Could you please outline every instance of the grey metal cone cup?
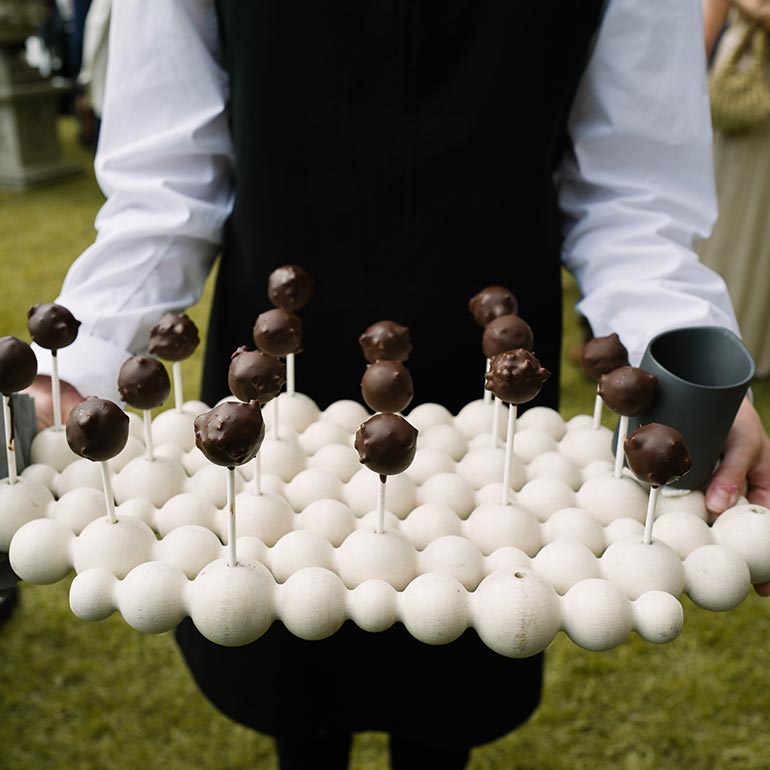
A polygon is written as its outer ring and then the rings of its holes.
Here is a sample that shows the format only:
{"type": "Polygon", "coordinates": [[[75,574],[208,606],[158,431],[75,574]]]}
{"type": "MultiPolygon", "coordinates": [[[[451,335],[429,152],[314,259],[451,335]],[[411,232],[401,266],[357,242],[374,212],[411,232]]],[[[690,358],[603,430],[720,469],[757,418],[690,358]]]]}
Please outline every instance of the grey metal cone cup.
{"type": "Polygon", "coordinates": [[[639,367],[658,377],[658,386],[655,401],[650,409],[629,421],[629,434],[641,425],[656,421],[681,431],[686,440],[693,458],[693,469],[671,486],[683,489],[699,489],[708,482],[720,457],[726,438],[755,371],[753,359],[740,339],[732,332],[721,327],[704,326],[671,330],[656,336],[649,344],[639,367]]]}

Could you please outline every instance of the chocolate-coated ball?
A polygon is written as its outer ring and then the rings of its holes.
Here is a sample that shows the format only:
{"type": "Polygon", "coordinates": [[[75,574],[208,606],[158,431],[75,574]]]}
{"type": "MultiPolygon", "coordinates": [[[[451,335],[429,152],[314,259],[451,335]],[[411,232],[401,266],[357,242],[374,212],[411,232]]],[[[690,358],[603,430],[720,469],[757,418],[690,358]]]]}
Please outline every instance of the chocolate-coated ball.
{"type": "Polygon", "coordinates": [[[506,351],[521,348],[532,351],[533,347],[533,333],[528,324],[516,314],[507,314],[496,318],[486,325],[482,338],[482,346],[485,357],[490,358],[506,351]]]}
{"type": "Polygon", "coordinates": [[[223,402],[208,412],[198,415],[194,421],[196,445],[211,462],[219,466],[232,467],[244,464],[255,457],[264,439],[265,427],[258,401],[252,400],[247,403],[235,402],[223,402]]]}
{"type": "Polygon", "coordinates": [[[391,320],[383,320],[370,325],[359,337],[359,342],[365,357],[370,364],[380,360],[393,360],[403,362],[407,360],[412,350],[409,331],[407,327],[391,320]]]}
{"type": "Polygon", "coordinates": [[[637,416],[651,407],[656,395],[657,385],[657,378],[643,369],[629,366],[622,366],[600,377],[598,391],[604,402],[613,412],[622,416],[637,416]]]}
{"type": "Polygon", "coordinates": [[[65,347],[73,343],[77,337],[80,322],[76,320],[70,311],[64,307],[53,303],[47,304],[36,304],[28,310],[28,329],[34,342],[44,348],[55,351],[65,347]]]}
{"type": "Polygon", "coordinates": [[[270,300],[275,306],[285,308],[291,311],[296,311],[306,306],[314,293],[314,281],[308,272],[301,267],[292,264],[283,266],[276,269],[271,273],[268,279],[268,295],[270,300]]]}
{"type": "Polygon", "coordinates": [[[368,365],[361,383],[362,394],[365,402],[373,410],[379,412],[399,412],[404,410],[413,399],[413,382],[410,373],[400,361],[381,360],[368,365]]]}
{"type": "Polygon", "coordinates": [[[31,385],[37,373],[37,359],[31,347],[25,342],[13,336],[0,337],[0,393],[9,396],[13,393],[23,390],[31,385]]]}
{"type": "Polygon", "coordinates": [[[262,405],[277,397],[286,381],[286,365],[282,360],[267,353],[241,346],[232,355],[228,373],[228,385],[233,395],[243,401],[256,400],[262,405]]]}
{"type": "Polygon", "coordinates": [[[290,311],[280,307],[261,313],[257,318],[253,330],[253,335],[256,346],[262,351],[271,355],[283,357],[293,353],[301,352],[303,326],[300,318],[290,311]]]}
{"type": "Polygon", "coordinates": [[[176,314],[168,313],[163,316],[158,323],[153,326],[150,332],[149,349],[150,353],[164,360],[175,362],[184,360],[190,357],[200,343],[200,339],[197,327],[193,321],[185,314],[176,314]]]}
{"type": "Polygon", "coordinates": [[[469,308],[474,320],[479,326],[484,327],[494,319],[503,315],[514,314],[518,313],[518,301],[510,290],[501,286],[493,285],[482,289],[469,300],[469,308]]]}
{"type": "Polygon", "coordinates": [[[71,409],[66,424],[65,433],[68,444],[74,453],[92,461],[107,461],[119,454],[125,446],[129,435],[129,417],[121,408],[111,401],[94,397],[89,397],[71,409]]]}
{"type": "Polygon", "coordinates": [[[629,365],[628,352],[615,332],[607,336],[593,338],[584,345],[582,356],[582,366],[585,373],[591,380],[598,381],[603,374],[608,374],[618,368],[629,365]]]}
{"type": "Polygon", "coordinates": [[[538,359],[527,350],[522,347],[495,355],[490,362],[490,369],[485,375],[486,382],[485,387],[504,402],[512,404],[523,404],[533,399],[540,391],[544,382],[550,377],[550,371],[542,367],[538,359]]]}
{"type": "Polygon", "coordinates": [[[169,377],[164,366],[158,359],[147,356],[139,355],[127,359],[120,368],[118,380],[118,389],[122,399],[131,406],[143,410],[152,409],[160,406],[169,396],[171,385],[169,377]]]}
{"type": "Polygon", "coordinates": [[[374,472],[384,476],[401,473],[409,467],[415,456],[418,431],[401,416],[390,413],[381,413],[370,418],[361,425],[356,433],[354,446],[358,453],[360,462],[374,472]]]}
{"type": "Polygon", "coordinates": [[[624,449],[630,468],[639,479],[655,486],[665,485],[673,482],[685,475],[692,467],[693,461],[685,439],[680,432],[673,428],[657,423],[649,423],[635,430],[624,442],[624,449]]]}

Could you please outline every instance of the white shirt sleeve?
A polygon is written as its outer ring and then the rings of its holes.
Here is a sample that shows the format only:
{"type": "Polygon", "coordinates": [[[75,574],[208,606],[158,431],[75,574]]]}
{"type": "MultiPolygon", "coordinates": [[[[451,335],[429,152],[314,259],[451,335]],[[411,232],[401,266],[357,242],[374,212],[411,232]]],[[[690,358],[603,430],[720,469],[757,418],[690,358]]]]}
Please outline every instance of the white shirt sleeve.
{"type": "Polygon", "coordinates": [[[562,261],[576,278],[582,297],[577,309],[585,315],[597,337],[616,331],[628,349],[632,364],[638,363],[650,338],[662,331],[680,326],[715,325],[738,329],[723,280],[699,262],[693,250],[693,238],[707,236],[717,215],[712,163],[711,132],[700,0],[610,0],[596,45],[580,85],[568,124],[571,146],[556,174],[560,205],[567,219],[562,261]]]}
{"type": "MultiPolygon", "coordinates": [[[[207,275],[222,243],[223,228],[233,204],[233,153],[227,119],[227,77],[220,60],[219,40],[214,4],[208,0],[114,0],[112,13],[105,109],[95,166],[98,181],[108,199],[96,217],[97,239],[71,266],[57,301],[69,309],[82,323],[77,341],[59,353],[59,374],[83,393],[119,400],[116,384],[118,368],[128,356],[147,350],[150,328],[166,311],[178,312],[198,302],[207,275]]],[[[41,372],[50,372],[50,354],[36,346],[41,372]]]]}

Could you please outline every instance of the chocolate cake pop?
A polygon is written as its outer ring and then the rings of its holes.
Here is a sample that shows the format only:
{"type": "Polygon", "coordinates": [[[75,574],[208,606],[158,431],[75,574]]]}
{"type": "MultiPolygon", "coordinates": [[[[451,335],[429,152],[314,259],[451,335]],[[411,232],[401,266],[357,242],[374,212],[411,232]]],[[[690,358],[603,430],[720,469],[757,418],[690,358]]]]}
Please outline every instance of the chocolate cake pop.
{"type": "Polygon", "coordinates": [[[628,366],[622,366],[606,374],[601,375],[599,381],[599,393],[609,408],[614,412],[622,416],[630,417],[639,415],[651,406],[655,398],[657,387],[657,380],[655,376],[639,368],[628,366]]]}
{"type": "Polygon", "coordinates": [[[196,444],[206,457],[214,464],[227,467],[242,465],[255,457],[263,441],[265,432],[264,423],[258,401],[252,400],[247,403],[231,402],[221,403],[208,412],[198,415],[194,421],[196,444]]]}
{"type": "Polygon", "coordinates": [[[691,469],[693,462],[688,446],[682,434],[674,428],[657,423],[650,423],[637,428],[623,443],[629,465],[638,478],[655,486],[670,484],[683,476],[691,469]]]}
{"type": "Polygon", "coordinates": [[[284,308],[290,311],[298,311],[307,305],[314,293],[314,282],[309,273],[299,266],[291,264],[276,268],[270,275],[268,279],[268,296],[273,305],[284,308]]]}
{"type": "Polygon", "coordinates": [[[256,346],[263,352],[282,357],[301,352],[301,347],[303,326],[300,318],[288,310],[278,307],[262,313],[257,318],[253,330],[253,335],[256,346]]]}
{"type": "Polygon", "coordinates": [[[533,345],[533,333],[528,324],[516,314],[507,314],[496,318],[486,325],[482,338],[482,346],[485,356],[490,359],[494,356],[506,351],[521,348],[532,351],[533,345]]]}
{"type": "Polygon", "coordinates": [[[582,356],[582,367],[586,375],[594,381],[598,381],[602,375],[608,374],[618,368],[629,365],[628,352],[616,332],[607,336],[593,338],[584,345],[582,356]]]}
{"type": "Polygon", "coordinates": [[[121,408],[111,401],[90,396],[71,410],[66,425],[66,439],[73,452],[81,457],[97,462],[107,461],[120,453],[127,443],[129,432],[129,417],[121,408]]]}
{"type": "Polygon", "coordinates": [[[550,372],[541,366],[537,358],[524,348],[512,349],[496,355],[491,359],[489,372],[485,376],[487,389],[494,393],[500,400],[512,404],[523,404],[533,399],[540,391],[544,382],[550,377],[550,372]]]}
{"type": "Polygon", "coordinates": [[[80,322],[76,320],[69,310],[59,304],[50,303],[46,304],[36,304],[28,310],[28,329],[34,342],[44,348],[51,350],[57,350],[68,346],[74,342],[77,336],[80,322]]]}
{"type": "Polygon", "coordinates": [[[13,336],[2,336],[0,340],[0,392],[6,396],[25,389],[31,385],[37,373],[37,360],[30,346],[25,342],[13,336]]]}
{"type": "Polygon", "coordinates": [[[258,350],[251,350],[244,346],[240,346],[232,355],[228,373],[228,385],[233,395],[243,401],[256,400],[262,405],[277,397],[286,381],[286,366],[284,362],[276,357],[258,350]]]}
{"type": "Polygon", "coordinates": [[[381,413],[370,418],[361,425],[356,433],[354,446],[358,453],[360,462],[374,472],[383,476],[394,475],[404,472],[410,465],[415,456],[418,431],[401,416],[390,413],[381,413]]]}
{"type": "Polygon", "coordinates": [[[177,314],[167,313],[150,329],[149,352],[154,355],[164,360],[175,362],[181,361],[190,357],[200,343],[200,339],[197,327],[193,321],[185,314],[177,314]]]}
{"type": "Polygon", "coordinates": [[[399,412],[404,410],[413,399],[413,382],[410,373],[400,361],[380,360],[368,365],[361,383],[362,393],[365,402],[373,410],[379,412],[399,412]]]}
{"type": "Polygon", "coordinates": [[[408,327],[389,320],[383,320],[369,326],[359,337],[359,341],[366,359],[369,363],[374,363],[379,360],[391,360],[403,362],[407,360],[412,349],[408,327]]]}
{"type": "Polygon", "coordinates": [[[122,399],[130,405],[138,409],[147,410],[156,408],[166,401],[169,395],[171,387],[170,379],[164,366],[158,359],[147,356],[138,355],[127,359],[120,368],[118,380],[118,389],[122,399]]]}
{"type": "Polygon", "coordinates": [[[473,296],[469,302],[469,308],[474,320],[479,326],[484,327],[494,319],[503,315],[514,314],[518,313],[518,301],[510,290],[501,286],[494,285],[486,287],[473,296]]]}

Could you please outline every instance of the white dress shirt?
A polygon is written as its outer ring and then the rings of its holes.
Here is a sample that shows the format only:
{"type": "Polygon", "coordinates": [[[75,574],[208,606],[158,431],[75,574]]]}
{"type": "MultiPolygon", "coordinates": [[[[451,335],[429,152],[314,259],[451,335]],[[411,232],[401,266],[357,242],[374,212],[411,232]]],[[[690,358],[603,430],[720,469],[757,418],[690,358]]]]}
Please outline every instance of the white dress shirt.
{"type": "MultiPolygon", "coordinates": [[[[693,238],[707,236],[716,216],[700,0],[611,0],[567,124],[572,142],[556,178],[565,221],[564,263],[577,279],[583,298],[578,307],[599,337],[616,330],[637,364],[649,339],[660,331],[678,326],[712,324],[738,330],[723,281],[699,262],[692,248],[693,238]]],[[[224,224],[233,205],[233,151],[227,124],[228,78],[223,68],[215,13],[212,0],[114,0],[104,116],[96,164],[97,178],[108,199],[97,217],[97,241],[72,264],[57,302],[69,308],[82,323],[77,341],[60,358],[60,376],[85,394],[117,399],[116,380],[119,366],[129,356],[146,350],[150,328],[166,311],[178,312],[198,301],[207,274],[222,242],[224,224]]],[[[37,349],[41,372],[50,371],[48,352],[37,349]]]]}

